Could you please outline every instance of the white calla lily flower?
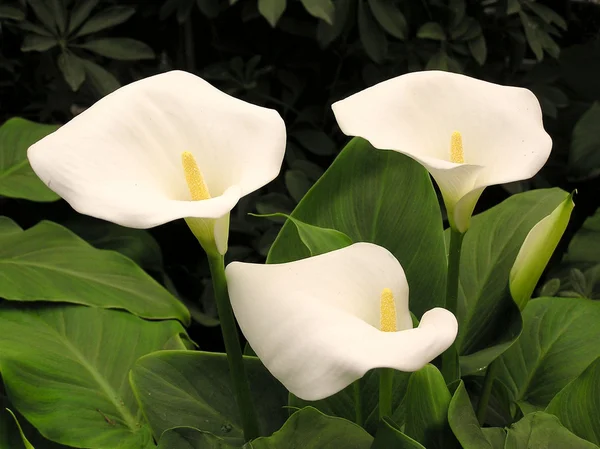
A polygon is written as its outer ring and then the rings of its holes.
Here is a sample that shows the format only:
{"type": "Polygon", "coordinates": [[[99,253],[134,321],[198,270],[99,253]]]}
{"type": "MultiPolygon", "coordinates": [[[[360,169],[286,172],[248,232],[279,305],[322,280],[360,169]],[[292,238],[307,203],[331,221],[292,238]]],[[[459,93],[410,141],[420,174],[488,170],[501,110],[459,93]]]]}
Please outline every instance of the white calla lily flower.
{"type": "Polygon", "coordinates": [[[79,212],[132,228],[149,228],[180,218],[186,218],[191,228],[207,251],[224,253],[227,248],[229,213],[241,197],[265,185],[279,174],[285,150],[286,134],[284,122],[276,111],[251,104],[225,94],[198,77],[186,72],[172,71],[132,83],[105,97],[56,131],[29,148],[28,157],[33,169],[42,180],[79,212]]]}
{"type": "Polygon", "coordinates": [[[321,255],[289,263],[265,265],[234,262],[228,265],[226,273],[232,307],[242,330],[251,346],[267,368],[291,392],[304,400],[318,400],[336,393],[364,375],[369,370],[380,367],[408,371],[417,371],[448,348],[456,338],[458,326],[455,316],[445,309],[436,308],[424,313],[418,328],[413,329],[408,304],[408,285],[401,265],[387,249],[368,243],[357,243],[350,246],[321,255]]]}
{"type": "Polygon", "coordinates": [[[426,71],[406,74],[380,83],[333,104],[332,108],[341,130],[347,135],[365,137],[375,148],[398,151],[418,161],[431,173],[442,193],[452,228],[460,232],[466,232],[476,203],[485,187],[531,178],[544,165],[550,153],[553,142],[543,127],[542,114],[538,100],[528,89],[498,85],[458,74],[438,71],[426,71]]]}

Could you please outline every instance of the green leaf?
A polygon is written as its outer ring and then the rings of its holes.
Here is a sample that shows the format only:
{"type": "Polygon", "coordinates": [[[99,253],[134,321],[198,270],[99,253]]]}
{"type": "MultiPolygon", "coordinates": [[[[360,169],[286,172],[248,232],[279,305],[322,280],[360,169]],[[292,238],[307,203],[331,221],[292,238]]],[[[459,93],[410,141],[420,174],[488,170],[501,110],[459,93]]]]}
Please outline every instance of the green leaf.
{"type": "Polygon", "coordinates": [[[425,68],[427,70],[439,70],[448,71],[450,70],[449,63],[449,58],[445,50],[440,50],[431,56],[425,68]]]}
{"type": "Polygon", "coordinates": [[[284,217],[291,221],[296,227],[300,238],[309,251],[311,256],[315,256],[346,247],[354,243],[347,235],[334,229],[327,228],[311,225],[304,222],[287,214],[281,213],[274,213],[272,214],[258,215],[252,214],[250,215],[261,217],[284,217]]]}
{"type": "Polygon", "coordinates": [[[13,405],[0,393],[0,449],[32,449],[33,447],[24,434],[17,418],[9,408],[13,405]]]}
{"type": "Polygon", "coordinates": [[[53,37],[49,37],[41,35],[33,34],[27,34],[24,38],[23,42],[21,46],[21,51],[25,52],[34,51],[44,52],[56,46],[59,42],[53,37]]]}
{"type": "Polygon", "coordinates": [[[43,36],[52,37],[56,41],[56,37],[49,31],[42,27],[32,23],[24,20],[18,23],[17,26],[19,29],[43,36]]]}
{"type": "Polygon", "coordinates": [[[508,431],[504,448],[505,449],[597,449],[598,447],[591,443],[581,439],[564,428],[557,418],[551,415],[541,412],[529,414],[512,426],[508,431]]]}
{"type": "Polygon", "coordinates": [[[68,33],[69,35],[79,28],[90,15],[92,11],[98,4],[99,0],[78,0],[75,5],[71,13],[69,22],[68,33]]]}
{"type": "Polygon", "coordinates": [[[104,38],[89,41],[83,44],[78,45],[78,47],[88,50],[105,57],[120,60],[135,60],[154,59],[155,55],[153,50],[149,46],[142,42],[134,39],[126,38],[104,38]]]}
{"type": "Polygon", "coordinates": [[[477,37],[468,41],[469,49],[472,55],[479,65],[483,65],[485,63],[487,56],[487,49],[485,37],[481,35],[477,37]]]}
{"type": "Polygon", "coordinates": [[[191,427],[175,427],[164,432],[160,438],[157,449],[232,449],[236,446],[231,446],[222,439],[208,432],[204,432],[191,427]]]}
{"type": "Polygon", "coordinates": [[[54,16],[50,9],[49,9],[45,0],[27,0],[27,2],[31,7],[37,17],[47,30],[53,33],[58,30],[56,21],[54,16]]]}
{"type": "Polygon", "coordinates": [[[481,429],[463,381],[461,380],[450,402],[448,410],[448,421],[453,433],[460,443],[463,449],[493,449],[496,447],[491,445],[481,429]]]}
{"type": "Polygon", "coordinates": [[[0,362],[4,384],[13,404],[46,438],[66,445],[99,449],[132,448],[146,448],[151,441],[150,430],[142,418],[137,404],[127,381],[130,368],[139,357],[160,349],[170,340],[185,332],[177,321],[150,322],[124,312],[78,306],[51,306],[40,308],[10,307],[4,303],[0,315],[0,362]]]}
{"type": "Polygon", "coordinates": [[[586,370],[557,394],[552,400],[545,411],[558,417],[560,421],[565,427],[578,436],[596,444],[600,446],[600,358],[597,358],[586,370]]]}
{"type": "Polygon", "coordinates": [[[404,40],[407,34],[408,26],[405,18],[402,12],[395,4],[386,0],[369,0],[369,5],[374,17],[385,31],[396,38],[404,40]]]}
{"type": "Polygon", "coordinates": [[[526,6],[530,9],[549,25],[555,24],[562,29],[565,30],[567,29],[567,24],[563,17],[562,17],[552,9],[542,4],[531,1],[526,3],[526,6]]]}
{"type": "MultiPolygon", "coordinates": [[[[290,394],[289,406],[299,408],[310,406],[315,408],[327,415],[338,417],[354,421],[356,416],[354,385],[350,385],[335,395],[318,401],[306,401],[290,394]]],[[[361,412],[364,423],[363,427],[371,433],[376,432],[379,422],[378,394],[380,377],[378,370],[369,370],[360,381],[361,401],[361,412]]],[[[405,411],[402,403],[411,373],[406,373],[398,371],[394,371],[392,394],[392,405],[393,409],[392,418],[395,423],[402,424],[404,420],[405,411]]]]}
{"type": "Polygon", "coordinates": [[[287,0],[258,0],[258,9],[260,13],[269,23],[274,28],[285,10],[287,5],[287,0]]]}
{"type": "Polygon", "coordinates": [[[572,195],[569,195],[552,213],[542,219],[531,229],[521,247],[510,272],[509,284],[512,297],[521,310],[525,307],[533,292],[562,236],[566,229],[574,206],[572,195]]]}
{"type": "Polygon", "coordinates": [[[189,324],[189,312],[180,302],[132,261],[119,253],[95,249],[67,229],[55,223],[44,221],[21,233],[10,232],[0,237],[0,297],[10,300],[68,302],[107,308],[122,308],[142,317],[158,319],[174,318],[189,324]]]}
{"type": "Polygon", "coordinates": [[[581,181],[594,178],[600,175],[600,135],[597,131],[600,126],[600,102],[594,102],[588,110],[583,114],[574,127],[569,154],[569,161],[568,165],[570,174],[574,180],[581,181]]]}
{"type": "Polygon", "coordinates": [[[429,364],[411,375],[403,404],[406,413],[404,431],[406,435],[421,443],[428,449],[449,449],[455,446],[454,439],[448,423],[448,410],[451,400],[451,396],[443,376],[435,366],[429,364]]]}
{"type": "Polygon", "coordinates": [[[17,418],[13,412],[9,409],[7,409],[8,413],[12,416],[17,427],[22,441],[22,443],[25,449],[35,449],[31,443],[30,443],[25,435],[17,418]]]}
{"type": "Polygon", "coordinates": [[[96,14],[86,21],[80,29],[76,32],[75,36],[80,37],[94,33],[105,29],[110,28],[125,22],[135,13],[135,9],[127,6],[113,6],[102,11],[96,14]]]}
{"type": "Polygon", "coordinates": [[[307,150],[314,154],[322,156],[326,156],[334,154],[336,149],[336,144],[326,133],[320,130],[302,130],[291,132],[291,137],[307,150]]]}
{"type": "Polygon", "coordinates": [[[313,184],[308,178],[305,173],[299,170],[289,170],[285,172],[285,181],[286,187],[288,191],[292,197],[296,202],[300,201],[313,184]]]}
{"type": "Polygon", "coordinates": [[[350,13],[351,5],[352,0],[336,0],[333,20],[333,24],[331,25],[324,21],[320,21],[317,27],[317,39],[321,48],[326,48],[336,39],[340,36],[343,31],[350,13]]]}
{"type": "Polygon", "coordinates": [[[6,4],[4,5],[0,5],[0,19],[6,19],[18,21],[21,21],[25,19],[25,15],[24,11],[17,6],[13,5],[6,4]]]}
{"type": "Polygon", "coordinates": [[[46,0],[49,5],[50,11],[55,21],[58,30],[60,35],[62,36],[66,30],[67,26],[67,14],[65,5],[63,0],[46,0]]]}
{"type": "Polygon", "coordinates": [[[510,296],[509,287],[509,275],[518,253],[530,230],[542,219],[553,212],[569,195],[560,189],[541,189],[514,195],[498,205],[481,214],[473,217],[470,229],[465,235],[461,251],[458,308],[459,334],[456,341],[461,357],[461,367],[463,375],[470,374],[487,365],[513,342],[520,330],[520,315],[510,296]],[[477,357],[477,352],[501,344],[503,345],[488,353],[483,360],[477,357]]]}
{"type": "Polygon", "coordinates": [[[521,11],[519,14],[525,34],[527,41],[537,60],[540,61],[543,59],[543,46],[541,41],[540,34],[539,25],[525,13],[521,11]]]}
{"type": "Polygon", "coordinates": [[[301,0],[304,7],[311,15],[322,20],[331,25],[333,24],[335,9],[332,0],[301,0]]]}
{"type": "Polygon", "coordinates": [[[426,449],[421,444],[404,434],[398,429],[394,425],[386,416],[380,423],[376,434],[375,435],[375,439],[370,449],[388,449],[392,448],[397,449],[426,449]]]}
{"type": "Polygon", "coordinates": [[[349,421],[339,418],[327,416],[312,407],[307,407],[295,412],[282,427],[270,437],[261,437],[244,446],[245,449],[339,449],[369,449],[373,441],[372,436],[359,426],[349,421]]]}
{"type": "MultiPolygon", "coordinates": [[[[230,444],[243,444],[242,426],[230,378],[226,354],[209,353],[192,351],[161,351],[146,356],[138,360],[131,372],[131,385],[156,438],[168,429],[175,427],[188,426],[209,432],[223,439],[230,444]]],[[[265,434],[270,434],[281,427],[288,414],[284,407],[287,400],[287,391],[270,374],[256,357],[245,357],[245,363],[261,429],[265,434]]]]}
{"type": "Polygon", "coordinates": [[[376,63],[382,63],[386,57],[387,53],[388,45],[387,39],[383,31],[376,22],[371,10],[364,0],[360,0],[358,4],[358,28],[360,40],[367,55],[376,63]]]}
{"type": "MultiPolygon", "coordinates": [[[[444,303],[446,261],[440,208],[428,173],[420,164],[397,152],[376,150],[364,139],[354,138],[342,151],[326,172],[306,195],[291,215],[305,223],[321,227],[334,229],[347,235],[355,242],[365,241],[378,244],[390,250],[403,266],[410,286],[410,309],[419,317],[426,311],[444,303]]],[[[288,222],[282,228],[268,255],[268,263],[281,263],[309,257],[310,253],[302,242],[293,223],[288,222]]]]}
{"type": "Polygon", "coordinates": [[[502,383],[506,387],[511,400],[522,408],[526,407],[539,410],[545,408],[559,391],[576,378],[600,355],[600,303],[585,299],[567,298],[542,298],[531,300],[523,312],[524,325],[523,332],[517,342],[498,359],[497,381],[502,383]]]}
{"type": "Polygon", "coordinates": [[[417,32],[417,37],[423,39],[429,39],[442,41],[446,40],[446,36],[444,30],[440,24],[435,22],[427,22],[420,27],[417,32]]]}
{"type": "Polygon", "coordinates": [[[90,82],[97,93],[101,96],[107,95],[120,87],[119,81],[109,72],[94,62],[85,59],[81,59],[86,71],[86,79],[90,82]]]}
{"type": "Polygon", "coordinates": [[[61,53],[58,58],[57,64],[62,73],[65,80],[74,92],[77,91],[85,80],[86,76],[85,68],[80,58],[67,50],[61,53]]]}
{"type": "Polygon", "coordinates": [[[570,243],[566,254],[563,260],[563,262],[573,265],[576,264],[586,267],[597,264],[600,260],[600,207],[594,214],[586,219],[583,225],[575,234],[570,243]]]}
{"type": "Polygon", "coordinates": [[[37,176],[32,170],[27,157],[27,149],[36,142],[56,130],[59,126],[38,124],[21,118],[11,118],[0,127],[0,195],[8,197],[25,199],[44,202],[58,200],[59,196],[49,189],[37,176]]]}

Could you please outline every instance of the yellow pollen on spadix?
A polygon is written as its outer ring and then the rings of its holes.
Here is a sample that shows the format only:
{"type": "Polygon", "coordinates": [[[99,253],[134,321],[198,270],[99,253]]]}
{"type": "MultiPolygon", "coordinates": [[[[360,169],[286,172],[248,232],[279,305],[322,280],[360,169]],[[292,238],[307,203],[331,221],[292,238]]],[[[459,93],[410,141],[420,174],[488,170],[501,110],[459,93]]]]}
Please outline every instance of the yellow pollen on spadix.
{"type": "Polygon", "coordinates": [[[203,176],[192,153],[187,151],[182,153],[182,163],[185,176],[192,200],[203,200],[210,199],[211,197],[203,176]]]}
{"type": "Polygon", "coordinates": [[[392,291],[388,288],[384,288],[381,293],[380,300],[380,330],[384,332],[396,332],[397,330],[396,310],[394,298],[392,291]]]}
{"type": "Polygon", "coordinates": [[[464,163],[464,155],[461,132],[454,131],[451,136],[450,157],[450,161],[454,163],[464,163]]]}

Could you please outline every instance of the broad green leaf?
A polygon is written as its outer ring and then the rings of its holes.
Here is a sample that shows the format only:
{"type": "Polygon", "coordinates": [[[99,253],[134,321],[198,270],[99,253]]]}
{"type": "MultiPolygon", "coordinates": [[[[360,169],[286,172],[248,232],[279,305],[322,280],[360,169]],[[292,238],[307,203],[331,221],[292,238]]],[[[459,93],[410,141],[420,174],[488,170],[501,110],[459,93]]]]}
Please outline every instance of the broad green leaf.
{"type": "Polygon", "coordinates": [[[67,445],[100,449],[131,448],[146,449],[151,441],[151,433],[142,416],[127,380],[130,368],[139,357],[159,349],[185,331],[177,321],[152,322],[141,319],[125,312],[78,306],[14,307],[5,303],[0,312],[0,365],[5,386],[13,404],[46,438],[67,445]]]}
{"type": "MultiPolygon", "coordinates": [[[[356,417],[355,392],[353,384],[334,395],[318,401],[305,401],[290,394],[289,406],[299,408],[309,406],[313,407],[327,415],[334,416],[354,421],[356,417]]],[[[361,403],[361,414],[364,428],[371,433],[375,432],[379,423],[378,393],[380,376],[378,370],[370,370],[360,381],[361,403]]],[[[411,373],[395,371],[392,390],[392,405],[393,409],[392,418],[397,424],[404,424],[404,408],[402,403],[411,373]]]]}
{"type": "Polygon", "coordinates": [[[567,252],[562,261],[571,265],[578,265],[586,268],[600,262],[600,207],[594,214],[586,219],[583,225],[576,233],[569,244],[567,252]]]}
{"type": "Polygon", "coordinates": [[[244,446],[244,449],[348,449],[369,449],[373,441],[373,437],[360,427],[352,422],[339,418],[325,415],[311,407],[306,407],[294,413],[283,426],[282,428],[269,437],[261,437],[244,446]]]}
{"type": "Polygon", "coordinates": [[[86,76],[85,69],[79,57],[67,50],[60,54],[57,60],[57,64],[62,73],[65,80],[74,92],[78,90],[85,80],[86,76]]]}
{"type": "Polygon", "coordinates": [[[96,6],[100,0],[78,0],[75,4],[70,16],[68,30],[68,34],[72,34],[84,21],[88,19],[92,11],[96,6]]]}
{"type": "Polygon", "coordinates": [[[175,318],[185,323],[189,322],[189,312],[180,302],[132,261],[121,254],[116,252],[95,249],[67,229],[55,223],[44,221],[25,231],[18,233],[11,232],[6,235],[0,235],[0,297],[10,300],[68,302],[106,308],[122,308],[142,317],[158,319],[175,318]]]}
{"type": "Polygon", "coordinates": [[[385,34],[376,21],[368,5],[365,0],[360,0],[358,4],[358,28],[360,40],[367,55],[376,63],[382,63],[386,57],[387,53],[388,43],[385,34]]]}
{"type": "Polygon", "coordinates": [[[134,39],[126,38],[103,38],[89,41],[83,44],[78,45],[78,47],[88,50],[105,57],[120,60],[138,60],[151,59],[155,58],[154,52],[149,46],[142,42],[134,39]]]}
{"type": "Polygon", "coordinates": [[[322,20],[331,25],[333,24],[334,15],[335,9],[332,0],[301,0],[304,7],[311,15],[322,20]]]}
{"type": "Polygon", "coordinates": [[[335,142],[324,132],[320,130],[307,130],[294,131],[290,136],[299,142],[304,148],[314,154],[322,156],[328,156],[334,154],[336,147],[335,142]]]}
{"type": "Polygon", "coordinates": [[[600,355],[600,303],[586,299],[566,298],[538,298],[530,301],[523,313],[523,332],[517,342],[498,359],[497,382],[501,382],[508,390],[511,400],[522,408],[533,410],[545,408],[559,391],[576,378],[600,355]]]}
{"type": "Polygon", "coordinates": [[[369,0],[369,5],[374,17],[385,31],[391,35],[399,39],[405,39],[408,27],[406,20],[401,10],[393,3],[387,0],[369,0]]]}
{"type": "Polygon", "coordinates": [[[508,431],[505,444],[503,449],[599,449],[597,446],[578,437],[562,426],[559,420],[554,416],[541,412],[537,412],[528,415],[513,425],[508,431]]]}
{"type": "Polygon", "coordinates": [[[287,0],[258,0],[258,9],[260,13],[269,23],[274,28],[285,10],[287,5],[287,0]]]}
{"type": "Polygon", "coordinates": [[[403,404],[406,411],[404,433],[408,436],[419,442],[428,449],[449,449],[457,446],[448,423],[448,412],[451,396],[443,376],[435,366],[429,364],[411,375],[403,404]]]}
{"type": "Polygon", "coordinates": [[[570,173],[575,180],[585,180],[596,177],[600,174],[600,136],[597,131],[600,126],[600,102],[594,102],[590,108],[584,113],[578,121],[573,130],[568,165],[570,173]]]}
{"type": "MultiPolygon", "coordinates": [[[[224,354],[189,351],[161,351],[144,357],[137,361],[131,373],[131,384],[155,437],[159,438],[164,431],[174,427],[188,426],[209,432],[225,440],[230,444],[243,444],[243,433],[233,390],[231,384],[227,359],[224,354]]],[[[284,407],[287,401],[287,391],[270,374],[256,357],[245,357],[245,363],[261,429],[264,434],[269,434],[281,427],[288,414],[284,407]]]]}
{"type": "Polygon", "coordinates": [[[509,275],[518,253],[530,230],[541,220],[553,212],[569,195],[560,189],[543,189],[514,195],[493,208],[472,218],[471,226],[464,238],[461,251],[458,309],[459,332],[456,342],[461,358],[461,367],[463,375],[474,373],[488,364],[508,347],[518,335],[521,327],[519,311],[510,297],[509,286],[509,275]]]}
{"type": "Polygon", "coordinates": [[[254,215],[262,217],[273,217],[275,216],[284,217],[291,221],[296,227],[300,238],[309,251],[311,256],[314,256],[343,248],[352,244],[353,242],[348,236],[343,233],[333,229],[310,225],[289,215],[282,213],[275,213],[266,215],[254,215]]]}
{"type": "Polygon", "coordinates": [[[21,51],[25,52],[34,51],[44,52],[56,46],[59,43],[55,37],[50,37],[41,35],[33,34],[26,34],[21,47],[21,51]]]}
{"type": "Polygon", "coordinates": [[[442,41],[446,40],[446,36],[444,30],[440,24],[435,22],[427,22],[420,27],[417,32],[417,37],[423,39],[427,39],[438,40],[442,41]]]}
{"type": "Polygon", "coordinates": [[[83,59],[82,62],[86,71],[86,77],[100,97],[107,95],[117,89],[121,86],[118,80],[109,72],[97,64],[89,60],[83,59]]]}
{"type": "Polygon", "coordinates": [[[117,225],[113,223],[86,216],[78,216],[74,220],[63,223],[66,227],[96,248],[117,251],[131,259],[147,271],[160,272],[163,270],[163,261],[161,249],[157,242],[147,230],[129,228],[117,225]]]}
{"type": "Polygon", "coordinates": [[[448,421],[453,433],[460,443],[463,449],[496,449],[485,436],[479,424],[468,394],[463,381],[461,380],[459,385],[453,395],[448,410],[448,421]]]}
{"type": "Polygon", "coordinates": [[[27,0],[27,2],[31,7],[34,13],[47,30],[54,33],[57,29],[57,24],[55,19],[45,0],[27,0]]]}
{"type": "Polygon", "coordinates": [[[483,65],[485,63],[487,56],[487,47],[485,37],[481,35],[477,37],[468,41],[468,45],[472,56],[476,60],[479,65],[483,65]]]}
{"type": "Polygon", "coordinates": [[[13,5],[6,4],[4,5],[0,5],[0,19],[8,19],[17,21],[21,21],[25,19],[25,15],[24,11],[17,6],[13,5]]]}
{"type": "MultiPolygon", "coordinates": [[[[355,242],[365,241],[377,244],[390,250],[403,266],[410,286],[410,309],[418,318],[426,311],[444,303],[446,260],[440,209],[429,175],[422,166],[411,159],[396,152],[375,150],[367,141],[356,137],[344,149],[326,172],[317,182],[298,205],[291,216],[311,225],[334,229],[347,235],[355,242]]],[[[268,263],[282,263],[309,257],[310,253],[302,242],[293,223],[287,222],[282,228],[268,255],[268,263]]]]}
{"type": "Polygon", "coordinates": [[[160,438],[157,449],[232,449],[237,446],[231,446],[224,440],[210,433],[201,431],[191,427],[175,427],[164,432],[160,438]]]}
{"type": "Polygon", "coordinates": [[[404,434],[386,417],[379,424],[373,444],[370,449],[388,449],[392,448],[397,449],[426,449],[421,444],[404,434]]]}
{"type": "Polygon", "coordinates": [[[295,201],[299,202],[310,188],[313,184],[308,178],[305,173],[299,170],[287,170],[285,173],[285,182],[287,190],[295,201]]]}
{"type": "Polygon", "coordinates": [[[512,297],[521,310],[525,307],[533,292],[562,236],[566,229],[574,206],[572,195],[569,195],[552,213],[542,219],[530,230],[519,251],[510,273],[509,284],[512,297]]]}
{"type": "Polygon", "coordinates": [[[558,417],[560,421],[565,427],[578,436],[596,444],[600,446],[600,358],[597,358],[583,373],[569,384],[554,397],[545,411],[558,417]]]}
{"type": "Polygon", "coordinates": [[[54,201],[60,198],[44,184],[32,170],[27,157],[27,149],[37,141],[56,130],[59,126],[38,124],[21,118],[11,118],[0,127],[0,195],[9,197],[26,199],[34,201],[54,201]]]}
{"type": "Polygon", "coordinates": [[[135,12],[134,8],[126,6],[113,6],[97,13],[84,23],[82,27],[76,32],[75,36],[79,37],[91,34],[123,23],[129,19],[135,12]]]}

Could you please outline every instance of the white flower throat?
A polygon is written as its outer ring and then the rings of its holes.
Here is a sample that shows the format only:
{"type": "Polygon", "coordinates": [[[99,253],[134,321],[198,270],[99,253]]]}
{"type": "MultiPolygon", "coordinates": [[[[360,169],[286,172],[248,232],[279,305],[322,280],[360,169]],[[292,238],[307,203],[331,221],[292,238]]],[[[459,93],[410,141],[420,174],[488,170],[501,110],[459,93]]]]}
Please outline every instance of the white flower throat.
{"type": "Polygon", "coordinates": [[[380,330],[383,332],[397,332],[397,327],[396,310],[394,297],[392,291],[388,288],[384,288],[381,293],[380,300],[380,330]]]}
{"type": "Polygon", "coordinates": [[[182,164],[187,184],[191,195],[193,201],[211,199],[211,196],[202,174],[192,153],[186,151],[182,153],[182,164]]]}
{"type": "Polygon", "coordinates": [[[451,134],[450,156],[450,160],[452,163],[463,164],[464,162],[464,155],[461,132],[455,131],[451,134]]]}

